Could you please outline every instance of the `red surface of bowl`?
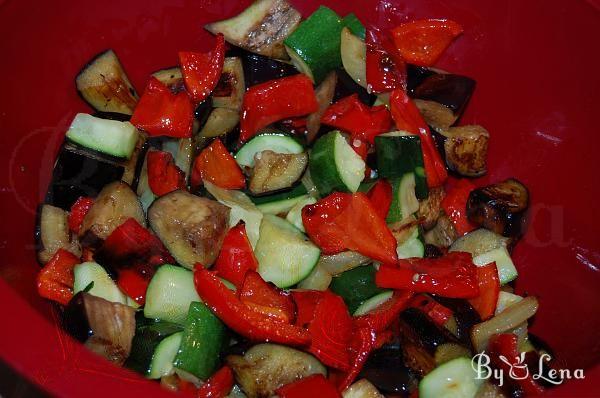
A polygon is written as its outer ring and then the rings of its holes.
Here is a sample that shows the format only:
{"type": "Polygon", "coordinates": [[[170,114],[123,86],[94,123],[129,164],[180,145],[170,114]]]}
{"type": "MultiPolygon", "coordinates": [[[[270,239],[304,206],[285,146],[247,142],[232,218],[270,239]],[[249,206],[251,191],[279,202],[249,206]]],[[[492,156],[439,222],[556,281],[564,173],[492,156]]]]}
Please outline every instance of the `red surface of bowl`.
{"type": "MultiPolygon", "coordinates": [[[[553,390],[549,395],[590,396],[600,393],[600,370],[591,368],[600,358],[600,253],[598,153],[600,142],[597,123],[600,59],[597,42],[600,17],[598,1],[505,0],[501,1],[461,0],[377,1],[351,0],[339,1],[292,1],[306,16],[323,2],[342,14],[353,11],[363,20],[386,28],[415,17],[451,18],[461,23],[466,31],[440,62],[440,67],[476,78],[478,85],[462,123],[480,123],[489,129],[492,135],[488,182],[515,175],[529,186],[531,193],[531,226],[513,256],[520,273],[517,292],[538,295],[542,304],[531,330],[552,346],[566,368],[586,368],[586,379],[553,390]]],[[[91,355],[56,327],[56,316],[50,304],[36,296],[33,277],[38,269],[33,250],[34,213],[45,193],[55,156],[69,122],[77,112],[90,110],[75,92],[74,79],[81,66],[95,54],[108,47],[115,49],[139,92],[151,72],[177,63],[177,50],[201,50],[209,48],[213,40],[201,27],[207,22],[231,16],[243,9],[249,2],[224,0],[132,1],[32,1],[0,0],[0,74],[3,83],[0,104],[0,126],[2,134],[0,184],[1,233],[0,240],[0,302],[3,320],[0,330],[0,357],[43,388],[59,396],[121,396],[126,395],[169,396],[155,384],[91,355]]]]}

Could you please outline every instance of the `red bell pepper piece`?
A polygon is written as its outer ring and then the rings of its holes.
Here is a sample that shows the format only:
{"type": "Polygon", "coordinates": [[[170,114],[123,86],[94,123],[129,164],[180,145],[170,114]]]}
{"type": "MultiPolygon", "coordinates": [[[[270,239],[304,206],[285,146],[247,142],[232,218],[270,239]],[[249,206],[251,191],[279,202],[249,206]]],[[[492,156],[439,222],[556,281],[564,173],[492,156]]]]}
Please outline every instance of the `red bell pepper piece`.
{"type": "Polygon", "coordinates": [[[193,101],[197,104],[201,102],[208,97],[218,84],[223,69],[225,50],[225,42],[223,34],[219,33],[216,38],[216,44],[213,50],[207,53],[185,52],[179,52],[179,59],[185,86],[193,101]]]}
{"type": "Polygon", "coordinates": [[[408,132],[420,136],[422,148],[424,165],[429,188],[442,185],[447,178],[447,171],[444,163],[436,147],[428,127],[416,106],[403,89],[395,89],[390,96],[390,110],[397,128],[408,132]]]}
{"type": "Polygon", "coordinates": [[[74,279],[73,270],[74,266],[80,263],[79,258],[64,249],[60,248],[48,262],[40,271],[37,276],[37,283],[38,293],[43,297],[60,303],[66,306],[73,296],[73,289],[74,279]]]}
{"type": "Polygon", "coordinates": [[[241,287],[247,272],[250,271],[256,271],[258,267],[258,263],[247,235],[244,223],[242,221],[228,231],[225,237],[213,270],[217,272],[219,276],[227,280],[232,283],[237,287],[241,287]]]}
{"type": "Polygon", "coordinates": [[[439,58],[455,38],[463,32],[462,26],[451,20],[422,19],[402,24],[391,31],[394,43],[402,56],[409,63],[421,66],[432,66],[439,58]]]}
{"type": "Polygon", "coordinates": [[[194,173],[192,176],[192,185],[197,185],[202,181],[207,181],[225,189],[241,189],[245,187],[245,178],[239,166],[223,144],[220,139],[216,138],[207,148],[205,148],[195,160],[194,165],[194,173]]]}
{"type": "Polygon", "coordinates": [[[196,265],[194,273],[194,279],[196,290],[203,301],[227,326],[236,332],[254,341],[269,341],[275,343],[300,346],[309,345],[311,338],[310,334],[303,328],[274,320],[263,314],[254,310],[239,300],[235,293],[227,288],[217,277],[213,272],[207,270],[201,265],[196,265]]]}
{"type": "Polygon", "coordinates": [[[319,359],[325,365],[344,371],[349,369],[349,356],[348,347],[352,337],[352,319],[342,298],[326,290],[316,306],[314,313],[314,318],[310,323],[308,329],[312,339],[309,351],[319,359]]]}
{"type": "Polygon", "coordinates": [[[441,205],[445,212],[452,222],[456,231],[459,235],[463,235],[475,229],[477,227],[469,221],[466,212],[467,203],[470,192],[476,188],[468,179],[460,179],[447,191],[446,195],[442,201],[441,205]]]}
{"type": "Polygon", "coordinates": [[[344,374],[337,384],[338,386],[338,390],[342,392],[348,388],[356,378],[362,369],[370,353],[375,349],[377,338],[376,333],[370,328],[364,327],[355,330],[350,348],[351,352],[351,363],[350,370],[344,374]]]}
{"type": "Polygon", "coordinates": [[[315,314],[316,306],[323,296],[324,292],[315,290],[293,290],[291,292],[296,308],[296,314],[295,325],[302,327],[307,327],[314,318],[315,314]]]}
{"type": "Polygon", "coordinates": [[[100,247],[97,253],[97,257],[119,268],[130,268],[135,267],[138,272],[150,279],[158,266],[168,263],[174,263],[175,261],[158,237],[142,226],[135,219],[130,218],[114,230],[106,239],[100,247]]]}
{"type": "Polygon", "coordinates": [[[304,398],[308,397],[331,398],[341,398],[340,394],[333,384],[332,384],[321,374],[314,374],[283,386],[276,390],[276,394],[281,398],[304,398]]]}
{"type": "Polygon", "coordinates": [[[69,229],[74,233],[78,234],[82,223],[85,216],[92,206],[94,202],[94,199],[90,197],[86,197],[80,196],[76,201],[71,207],[68,219],[69,229]]]}
{"type": "Polygon", "coordinates": [[[223,398],[228,395],[233,387],[234,381],[233,372],[229,366],[224,366],[213,374],[198,390],[197,398],[223,398]]]}
{"type": "Polygon", "coordinates": [[[444,256],[437,258],[418,258],[402,259],[398,261],[398,266],[382,265],[376,273],[376,283],[378,287],[398,289],[407,289],[418,292],[434,293],[444,297],[461,298],[476,298],[479,294],[476,268],[469,253],[459,252],[451,252],[444,256]]]}
{"type": "Polygon", "coordinates": [[[376,135],[389,131],[392,125],[392,119],[390,113],[385,105],[370,107],[360,101],[357,94],[353,94],[338,101],[327,108],[321,118],[322,123],[332,126],[351,133],[351,138],[361,140],[373,144],[376,135]]]}
{"type": "Polygon", "coordinates": [[[409,304],[410,307],[418,309],[424,313],[435,323],[439,326],[444,326],[453,314],[452,310],[442,305],[436,301],[434,299],[423,294],[419,294],[412,299],[409,304]]]}
{"type": "Polygon", "coordinates": [[[395,320],[402,311],[407,308],[409,301],[413,295],[413,291],[396,291],[390,299],[369,313],[353,318],[354,328],[367,328],[377,333],[382,332],[389,327],[391,323],[395,320]]]}
{"type": "Polygon", "coordinates": [[[261,313],[274,320],[287,323],[292,323],[295,315],[295,305],[290,295],[263,280],[263,279],[256,271],[248,271],[239,293],[240,301],[256,311],[261,313]]]}
{"type": "Polygon", "coordinates": [[[397,262],[396,241],[384,220],[364,193],[359,192],[354,194],[336,192],[311,205],[305,206],[302,210],[302,219],[308,235],[326,254],[333,254],[347,249],[357,251],[362,254],[383,263],[393,263],[397,262]]]}
{"type": "Polygon", "coordinates": [[[519,355],[518,348],[518,339],[516,335],[511,333],[494,335],[490,340],[488,351],[491,362],[494,366],[503,370],[505,375],[512,374],[511,381],[519,385],[527,396],[537,396],[543,394],[545,389],[534,380],[531,374],[528,373],[527,366],[523,364],[523,357],[519,355]]]}
{"type": "Polygon", "coordinates": [[[147,163],[148,183],[153,193],[158,196],[161,196],[178,189],[186,189],[185,174],[175,163],[171,153],[162,151],[152,150],[147,153],[147,163]]]}
{"type": "Polygon", "coordinates": [[[383,179],[379,179],[367,193],[368,198],[373,204],[376,210],[382,218],[386,218],[390,208],[392,202],[392,198],[393,194],[391,184],[387,180],[383,179]]]}
{"type": "Polygon", "coordinates": [[[186,92],[174,94],[167,87],[154,77],[151,77],[135,109],[130,121],[136,127],[145,131],[152,136],[166,136],[182,138],[191,137],[194,108],[186,92]]]}
{"type": "Polygon", "coordinates": [[[256,134],[259,130],[276,121],[292,117],[306,115],[317,111],[318,105],[311,80],[304,73],[273,80],[250,87],[246,92],[243,99],[240,127],[240,142],[244,142],[256,134]]]}
{"type": "Polygon", "coordinates": [[[117,284],[126,295],[132,298],[140,305],[144,305],[145,303],[146,293],[149,282],[149,277],[142,275],[137,269],[123,269],[118,272],[117,284]]]}
{"type": "Polygon", "coordinates": [[[405,89],[407,76],[406,71],[406,65],[402,57],[391,40],[391,38],[375,29],[367,29],[365,38],[366,50],[366,75],[367,83],[372,92],[378,93],[387,92],[396,89],[405,89]]]}
{"type": "Polygon", "coordinates": [[[479,296],[468,301],[474,309],[478,312],[482,320],[485,320],[492,317],[495,312],[500,290],[500,283],[497,268],[495,263],[491,263],[484,266],[477,267],[476,269],[479,291],[479,296]]]}

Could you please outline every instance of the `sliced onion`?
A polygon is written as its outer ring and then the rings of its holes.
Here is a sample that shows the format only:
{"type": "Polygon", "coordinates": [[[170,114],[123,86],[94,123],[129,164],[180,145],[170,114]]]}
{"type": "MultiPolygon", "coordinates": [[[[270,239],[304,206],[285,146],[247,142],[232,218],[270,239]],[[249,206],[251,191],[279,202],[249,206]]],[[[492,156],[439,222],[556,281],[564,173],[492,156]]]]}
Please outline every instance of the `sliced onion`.
{"type": "Polygon", "coordinates": [[[331,255],[322,255],[317,266],[321,266],[326,271],[333,276],[337,275],[372,261],[369,258],[359,253],[351,251],[343,252],[331,255]]]}
{"type": "Polygon", "coordinates": [[[520,326],[536,313],[539,305],[536,297],[530,296],[513,305],[512,305],[496,316],[484,322],[478,324],[474,326],[471,332],[471,339],[474,347],[477,352],[483,351],[487,348],[490,338],[495,334],[508,332],[520,326]]]}
{"type": "Polygon", "coordinates": [[[309,275],[298,284],[298,288],[303,289],[317,290],[322,291],[326,290],[329,286],[332,280],[332,275],[329,273],[318,263],[309,275]]]}

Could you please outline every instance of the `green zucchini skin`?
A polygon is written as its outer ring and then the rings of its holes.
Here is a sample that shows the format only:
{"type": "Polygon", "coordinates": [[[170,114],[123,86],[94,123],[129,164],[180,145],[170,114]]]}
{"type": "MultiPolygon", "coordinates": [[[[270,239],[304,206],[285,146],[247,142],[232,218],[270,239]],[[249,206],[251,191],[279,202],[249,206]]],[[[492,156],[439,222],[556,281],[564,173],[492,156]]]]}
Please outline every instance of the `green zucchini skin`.
{"type": "Polygon", "coordinates": [[[329,71],[339,68],[342,64],[340,51],[341,33],[343,26],[341,18],[332,10],[324,6],[320,6],[315,12],[299,25],[297,29],[288,37],[283,41],[289,51],[292,50],[306,65],[312,73],[313,81],[317,84],[323,80],[329,71]]]}
{"type": "Polygon", "coordinates": [[[428,195],[428,188],[426,179],[420,138],[415,135],[388,135],[384,134],[375,137],[375,144],[377,160],[377,168],[378,172],[381,177],[393,179],[401,177],[410,172],[415,172],[415,192],[418,199],[425,199],[428,195]]]}
{"type": "Polygon", "coordinates": [[[175,359],[174,364],[175,368],[183,370],[203,380],[209,378],[215,370],[219,362],[219,355],[225,341],[226,333],[226,329],[222,322],[208,309],[205,304],[197,302],[193,302],[190,306],[183,333],[181,345],[175,359]]]}
{"type": "Polygon", "coordinates": [[[342,20],[343,26],[348,28],[352,33],[363,40],[365,40],[366,30],[364,26],[354,13],[350,13],[345,16],[342,20]]]}
{"type": "Polygon", "coordinates": [[[131,352],[124,366],[144,376],[148,375],[153,355],[156,348],[163,339],[182,330],[182,326],[169,322],[153,322],[144,318],[141,325],[137,327],[132,343],[131,352]]]}
{"type": "Polygon", "coordinates": [[[350,313],[354,313],[359,306],[366,300],[373,297],[378,294],[387,291],[376,286],[375,281],[375,277],[376,269],[371,265],[364,265],[344,272],[338,276],[334,277],[330,285],[331,291],[343,298],[347,305],[350,313]]]}

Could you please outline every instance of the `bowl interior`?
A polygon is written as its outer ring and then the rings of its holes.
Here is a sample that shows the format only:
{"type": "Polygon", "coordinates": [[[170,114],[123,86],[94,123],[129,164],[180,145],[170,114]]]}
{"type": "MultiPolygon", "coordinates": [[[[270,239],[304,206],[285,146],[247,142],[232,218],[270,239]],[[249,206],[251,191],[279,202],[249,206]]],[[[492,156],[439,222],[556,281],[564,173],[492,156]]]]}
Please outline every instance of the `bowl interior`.
{"type": "MultiPolygon", "coordinates": [[[[408,19],[427,17],[454,19],[462,24],[466,31],[439,63],[439,67],[477,79],[477,88],[461,124],[482,124],[492,133],[488,173],[481,183],[515,176],[531,189],[530,228],[513,257],[520,273],[516,292],[538,295],[542,304],[531,330],[549,344],[568,368],[589,367],[597,362],[600,354],[597,332],[600,328],[600,241],[598,196],[597,153],[600,143],[595,113],[598,102],[600,58],[597,48],[597,26],[600,16],[593,2],[548,0],[485,2],[475,0],[435,1],[292,0],[305,16],[324,3],[343,15],[354,11],[363,21],[386,28],[408,19]]],[[[0,105],[0,125],[2,132],[0,186],[0,207],[4,224],[0,232],[0,275],[13,290],[3,292],[2,306],[20,321],[0,330],[0,357],[56,393],[76,393],[78,388],[113,385],[160,395],[158,389],[127,372],[108,365],[84,351],[56,328],[56,315],[49,304],[37,297],[34,280],[38,267],[34,256],[33,237],[36,207],[45,195],[54,160],[67,126],[76,113],[90,110],[75,92],[74,79],[80,68],[94,55],[107,48],[115,49],[137,90],[141,93],[150,72],[177,64],[177,50],[208,50],[213,40],[202,28],[205,23],[231,16],[243,9],[250,1],[204,0],[102,2],[61,0],[46,2],[0,0],[0,74],[4,81],[0,105]],[[19,348],[35,339],[34,350],[19,348]],[[10,348],[3,335],[12,338],[10,348]]]]}

